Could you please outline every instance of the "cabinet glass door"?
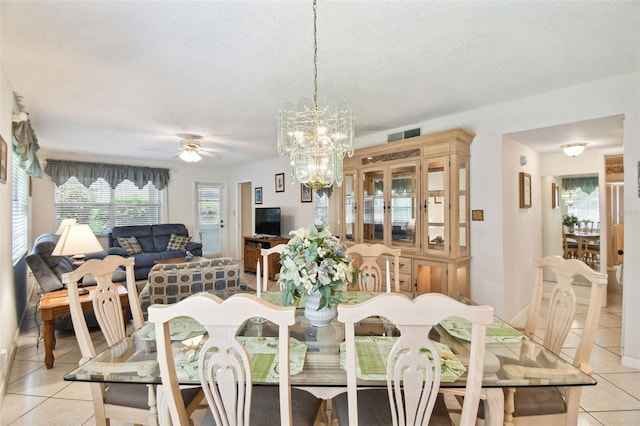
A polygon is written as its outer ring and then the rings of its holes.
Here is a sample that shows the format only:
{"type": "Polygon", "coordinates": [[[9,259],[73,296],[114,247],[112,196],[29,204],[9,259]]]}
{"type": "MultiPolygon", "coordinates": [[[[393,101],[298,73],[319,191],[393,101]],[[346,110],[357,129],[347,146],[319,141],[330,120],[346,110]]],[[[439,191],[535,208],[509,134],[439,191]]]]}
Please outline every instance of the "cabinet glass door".
{"type": "Polygon", "coordinates": [[[416,229],[417,197],[418,191],[416,179],[418,164],[410,164],[391,167],[390,172],[391,179],[389,201],[387,206],[390,210],[390,228],[391,242],[390,246],[406,248],[412,247],[416,249],[416,229]]]}
{"type": "Polygon", "coordinates": [[[362,214],[363,222],[363,241],[370,243],[379,243],[384,244],[385,234],[385,226],[384,228],[385,219],[384,178],[384,172],[380,169],[364,171],[363,176],[363,204],[362,214]]]}
{"type": "Polygon", "coordinates": [[[423,209],[424,218],[423,243],[426,248],[424,251],[429,254],[443,256],[448,255],[450,246],[449,233],[446,225],[448,221],[449,209],[448,188],[448,174],[449,166],[447,157],[440,157],[425,160],[425,182],[426,188],[423,209]]]}
{"type": "Polygon", "coordinates": [[[356,173],[353,171],[345,171],[342,189],[344,196],[344,215],[343,236],[345,241],[352,242],[357,241],[357,220],[356,185],[356,173]]]}
{"type": "Polygon", "coordinates": [[[469,254],[469,222],[468,197],[469,174],[468,171],[468,159],[458,160],[458,228],[459,250],[458,255],[464,256],[469,254]]]}

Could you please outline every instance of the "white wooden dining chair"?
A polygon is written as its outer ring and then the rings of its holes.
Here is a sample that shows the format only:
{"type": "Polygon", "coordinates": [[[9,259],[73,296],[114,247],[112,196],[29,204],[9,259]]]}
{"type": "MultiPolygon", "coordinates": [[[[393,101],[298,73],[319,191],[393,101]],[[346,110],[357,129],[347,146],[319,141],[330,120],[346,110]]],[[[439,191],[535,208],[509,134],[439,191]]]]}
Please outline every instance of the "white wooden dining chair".
{"type": "Polygon", "coordinates": [[[181,316],[189,316],[205,327],[208,337],[197,351],[198,373],[209,408],[203,424],[232,425],[314,425],[322,401],[304,390],[291,388],[289,374],[289,327],[295,323],[295,308],[276,306],[249,294],[236,294],[224,301],[213,294],[199,293],[172,305],[151,305],[148,310],[150,321],[155,323],[158,358],[166,402],[174,425],[189,425],[189,417],[177,385],[178,381],[169,332],[169,320],[181,316]],[[236,336],[240,327],[252,317],[261,317],[278,326],[278,362],[279,386],[252,385],[251,360],[246,349],[236,336]]]}
{"type": "Polygon", "coordinates": [[[356,267],[360,269],[362,273],[358,275],[358,290],[363,291],[383,292],[387,288],[392,289],[396,292],[400,292],[400,261],[401,249],[393,249],[381,244],[371,244],[360,243],[347,248],[346,254],[350,255],[354,258],[356,267]],[[393,280],[394,286],[390,281],[390,262],[386,262],[386,278],[383,282],[383,276],[379,261],[381,257],[386,260],[385,256],[389,256],[393,258],[393,270],[394,276],[393,280]]]}
{"type": "MultiPolygon", "coordinates": [[[[121,266],[125,267],[128,300],[135,328],[139,328],[143,325],[142,314],[134,276],[134,259],[111,255],[102,260],[94,259],[86,261],[75,270],[61,276],[68,289],[70,310],[75,333],[82,355],[81,364],[96,356],[96,351],[84,317],[78,292],[78,284],[86,275],[93,276],[96,281],[96,287],[93,291],[93,310],[101,330],[108,345],[112,346],[125,337],[125,320],[116,284],[112,282],[112,273],[121,266]]],[[[105,385],[92,382],[91,389],[95,412],[95,421],[97,425],[107,425],[111,419],[140,424],[158,425],[155,391],[152,385],[122,383],[105,385]]]]}
{"type": "MultiPolygon", "coordinates": [[[[607,274],[595,272],[583,262],[576,259],[564,259],[558,255],[535,259],[536,276],[533,298],[524,332],[530,337],[534,338],[543,302],[543,272],[546,267],[555,275],[557,281],[551,291],[544,321],[544,334],[542,342],[545,347],[557,354],[561,351],[575,318],[576,308],[576,297],[572,287],[575,277],[581,277],[587,280],[590,286],[590,295],[587,313],[577,350],[572,364],[588,374],[592,373],[589,361],[594,343],[600,315],[602,294],[607,284],[607,274]]],[[[573,387],[546,387],[510,388],[505,391],[505,406],[504,425],[576,425],[581,393],[581,386],[573,387]]],[[[538,354],[527,353],[527,346],[523,345],[520,359],[513,363],[518,365],[534,359],[538,354]]],[[[531,367],[524,370],[510,369],[508,359],[505,359],[506,370],[520,371],[526,376],[536,374],[536,368],[531,367]]]]}
{"type": "MultiPolygon", "coordinates": [[[[112,255],[102,259],[93,259],[85,262],[75,270],[61,276],[68,289],[70,310],[75,333],[82,355],[81,364],[96,356],[96,350],[85,320],[78,292],[78,283],[86,276],[94,276],[97,285],[93,292],[93,310],[102,333],[108,345],[112,346],[126,337],[125,326],[126,322],[116,284],[112,282],[113,271],[125,266],[127,296],[134,326],[137,330],[144,324],[134,276],[135,257],[126,258],[112,255]]],[[[158,419],[155,386],[151,385],[124,383],[103,384],[91,383],[91,389],[95,412],[95,421],[97,425],[107,425],[111,419],[138,424],[158,425],[158,419]]],[[[196,408],[201,397],[200,388],[183,389],[185,399],[189,402],[190,413],[196,408]]]]}
{"type": "MultiPolygon", "coordinates": [[[[279,244],[267,249],[261,249],[262,265],[262,276],[263,280],[262,287],[262,291],[268,291],[269,273],[269,256],[273,254],[280,254],[286,249],[286,244],[279,244]]],[[[260,271],[260,261],[258,261],[257,267],[256,271],[260,271]]],[[[258,286],[262,283],[257,283],[258,286]]],[[[280,289],[282,291],[282,284],[280,289]]]]}
{"type": "Polygon", "coordinates": [[[440,355],[428,336],[433,327],[446,318],[456,316],[472,322],[472,333],[467,380],[459,425],[468,426],[474,424],[481,392],[486,326],[493,322],[493,308],[489,306],[472,306],[461,303],[445,295],[437,293],[423,294],[412,300],[399,293],[384,293],[360,304],[338,306],[338,321],[345,323],[346,353],[346,364],[348,391],[335,397],[333,406],[340,425],[427,425],[452,424],[443,398],[439,393],[441,373],[440,355]],[[387,389],[357,390],[355,324],[370,316],[381,316],[396,326],[400,334],[385,361],[387,369],[387,389]]]}

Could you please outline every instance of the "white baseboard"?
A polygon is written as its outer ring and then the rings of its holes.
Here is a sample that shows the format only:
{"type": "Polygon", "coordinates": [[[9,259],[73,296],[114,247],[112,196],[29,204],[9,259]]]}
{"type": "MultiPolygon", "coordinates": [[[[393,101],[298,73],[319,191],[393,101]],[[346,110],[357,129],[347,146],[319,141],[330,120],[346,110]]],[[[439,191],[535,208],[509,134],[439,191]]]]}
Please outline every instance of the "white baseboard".
{"type": "Polygon", "coordinates": [[[621,363],[623,366],[640,370],[640,359],[639,359],[623,356],[621,358],[621,363]]]}

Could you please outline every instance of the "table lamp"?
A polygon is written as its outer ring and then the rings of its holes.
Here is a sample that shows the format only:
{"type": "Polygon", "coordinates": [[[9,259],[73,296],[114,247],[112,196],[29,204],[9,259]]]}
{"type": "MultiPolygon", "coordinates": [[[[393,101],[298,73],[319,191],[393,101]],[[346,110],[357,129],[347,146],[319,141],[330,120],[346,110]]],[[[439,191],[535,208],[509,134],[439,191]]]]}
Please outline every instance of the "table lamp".
{"type": "Polygon", "coordinates": [[[63,219],[55,233],[55,235],[62,235],[62,234],[67,227],[73,225],[77,225],[78,223],[79,222],[75,219],[71,218],[65,218],[67,219],[63,219]]]}
{"type": "MultiPolygon", "coordinates": [[[[53,256],[71,256],[74,260],[74,264],[81,264],[84,260],[85,254],[103,251],[103,248],[89,226],[85,224],[76,224],[65,227],[52,253],[53,256]]],[[[85,289],[79,289],[81,294],[88,291],[85,289]]]]}

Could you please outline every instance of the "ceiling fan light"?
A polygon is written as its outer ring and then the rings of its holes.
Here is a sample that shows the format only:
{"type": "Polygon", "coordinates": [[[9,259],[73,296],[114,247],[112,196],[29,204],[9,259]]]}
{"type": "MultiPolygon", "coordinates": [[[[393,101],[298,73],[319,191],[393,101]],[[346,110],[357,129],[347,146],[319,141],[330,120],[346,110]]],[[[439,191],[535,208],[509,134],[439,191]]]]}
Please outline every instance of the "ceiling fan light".
{"type": "Polygon", "coordinates": [[[575,157],[581,154],[584,150],[587,144],[588,143],[575,143],[571,144],[566,144],[559,147],[563,150],[563,151],[565,155],[573,157],[575,157]]]}
{"type": "Polygon", "coordinates": [[[195,162],[200,161],[202,157],[196,152],[194,151],[184,150],[181,154],[180,152],[179,158],[186,162],[195,162]]]}

